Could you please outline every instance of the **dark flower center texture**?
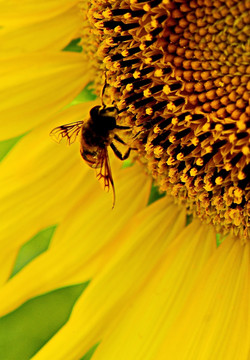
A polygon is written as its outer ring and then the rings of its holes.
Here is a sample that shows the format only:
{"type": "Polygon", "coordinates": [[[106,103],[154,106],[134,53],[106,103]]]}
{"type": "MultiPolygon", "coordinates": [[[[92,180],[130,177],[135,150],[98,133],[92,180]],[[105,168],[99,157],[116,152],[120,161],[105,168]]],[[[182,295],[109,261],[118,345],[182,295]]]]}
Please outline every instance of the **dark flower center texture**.
{"type": "Polygon", "coordinates": [[[84,13],[85,19],[84,24],[87,29],[84,33],[82,44],[87,57],[91,59],[98,73],[97,88],[101,86],[102,73],[106,74],[107,83],[106,102],[115,104],[119,111],[118,122],[132,127],[133,146],[138,147],[138,157],[145,165],[160,189],[172,195],[187,207],[188,211],[208,223],[212,223],[219,232],[224,233],[231,231],[242,238],[249,238],[250,158],[249,140],[250,126],[250,64],[250,1],[224,0],[202,0],[182,1],[163,0],[143,1],[139,0],[111,1],[97,0],[89,3],[89,7],[84,13]]]}

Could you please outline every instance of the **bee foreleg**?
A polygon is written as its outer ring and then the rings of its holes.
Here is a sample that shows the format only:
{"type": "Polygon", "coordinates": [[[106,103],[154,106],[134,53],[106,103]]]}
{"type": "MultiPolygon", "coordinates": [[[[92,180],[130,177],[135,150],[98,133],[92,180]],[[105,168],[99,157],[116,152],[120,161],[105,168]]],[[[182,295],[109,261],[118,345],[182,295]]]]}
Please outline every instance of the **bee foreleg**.
{"type": "Polygon", "coordinates": [[[115,129],[128,130],[132,128],[129,126],[116,125],[115,128],[115,129]]]}
{"type": "Polygon", "coordinates": [[[128,149],[124,155],[122,155],[120,151],[117,149],[113,143],[111,143],[110,146],[115,154],[120,160],[124,160],[128,158],[130,154],[131,148],[128,148],[128,149]]]}

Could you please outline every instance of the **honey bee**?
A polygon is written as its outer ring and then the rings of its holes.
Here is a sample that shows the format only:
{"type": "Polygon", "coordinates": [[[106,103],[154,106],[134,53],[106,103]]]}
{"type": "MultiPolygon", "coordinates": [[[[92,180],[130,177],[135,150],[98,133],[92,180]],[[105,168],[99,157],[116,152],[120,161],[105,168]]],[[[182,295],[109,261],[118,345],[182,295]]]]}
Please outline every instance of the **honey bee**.
{"type": "Polygon", "coordinates": [[[118,125],[116,122],[118,111],[116,107],[112,106],[106,106],[103,102],[103,96],[106,83],[105,84],[102,91],[102,105],[94,106],[90,111],[89,117],[87,121],[82,120],[59,126],[53,129],[49,134],[59,143],[63,138],[67,139],[69,145],[74,143],[79,134],[80,144],[80,153],[86,164],[97,171],[96,175],[97,179],[103,182],[104,190],[110,191],[109,190],[112,186],[113,196],[113,209],[115,204],[115,189],[109,159],[107,147],[110,146],[114,153],[120,160],[124,160],[128,158],[132,149],[129,147],[124,155],[115,147],[114,140],[125,145],[127,144],[114,132],[117,130],[127,130],[131,127],[118,125]]]}

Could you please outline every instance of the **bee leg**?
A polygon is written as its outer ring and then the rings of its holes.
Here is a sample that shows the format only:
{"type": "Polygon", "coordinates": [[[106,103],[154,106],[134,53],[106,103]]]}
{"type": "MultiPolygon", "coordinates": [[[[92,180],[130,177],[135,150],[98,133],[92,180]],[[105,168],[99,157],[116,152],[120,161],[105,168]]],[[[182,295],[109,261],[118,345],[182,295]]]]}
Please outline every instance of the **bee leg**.
{"type": "Polygon", "coordinates": [[[115,154],[120,160],[124,160],[128,158],[130,154],[130,151],[133,149],[129,148],[128,149],[124,155],[122,155],[120,151],[117,149],[113,143],[111,143],[110,146],[115,154]]]}
{"type": "Polygon", "coordinates": [[[128,126],[127,126],[116,125],[115,128],[115,129],[128,130],[132,128],[128,126]]]}
{"type": "Polygon", "coordinates": [[[114,136],[115,141],[116,140],[124,145],[126,145],[126,144],[116,133],[114,136]]]}
{"type": "MultiPolygon", "coordinates": [[[[115,134],[114,139],[123,144],[123,145],[127,145],[119,136],[115,134]]],[[[137,148],[130,147],[130,150],[137,150],[137,148]]]]}

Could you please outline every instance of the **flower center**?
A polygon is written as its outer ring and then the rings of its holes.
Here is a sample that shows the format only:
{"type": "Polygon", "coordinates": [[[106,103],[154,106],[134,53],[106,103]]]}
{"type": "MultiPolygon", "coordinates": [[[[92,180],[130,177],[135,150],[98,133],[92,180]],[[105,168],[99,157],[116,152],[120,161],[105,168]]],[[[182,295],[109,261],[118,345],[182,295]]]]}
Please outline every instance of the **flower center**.
{"type": "Polygon", "coordinates": [[[250,33],[249,0],[192,0],[188,2],[181,0],[156,0],[150,1],[134,0],[114,1],[94,0],[87,12],[89,34],[83,34],[83,47],[88,49],[88,54],[94,61],[98,71],[105,72],[109,87],[106,96],[115,103],[120,112],[119,121],[132,127],[135,138],[133,146],[138,147],[138,155],[145,164],[160,188],[175,196],[181,203],[185,203],[190,212],[207,222],[213,223],[219,232],[225,233],[233,230],[235,234],[243,238],[249,237],[250,159],[249,139],[250,127],[250,65],[250,48],[249,37],[250,33]]]}

